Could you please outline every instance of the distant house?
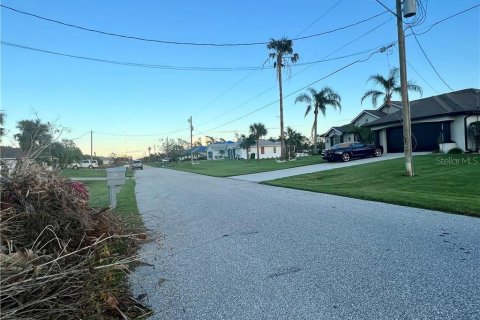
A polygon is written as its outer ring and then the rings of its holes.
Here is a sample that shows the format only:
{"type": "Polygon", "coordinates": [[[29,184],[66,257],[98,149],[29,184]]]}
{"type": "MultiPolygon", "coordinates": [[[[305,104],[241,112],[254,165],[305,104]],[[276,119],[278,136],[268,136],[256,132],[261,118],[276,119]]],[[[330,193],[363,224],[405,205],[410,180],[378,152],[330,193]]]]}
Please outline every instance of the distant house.
{"type": "Polygon", "coordinates": [[[195,146],[186,150],[185,151],[182,157],[182,160],[186,159],[190,159],[193,154],[193,159],[197,159],[206,158],[207,156],[207,147],[205,146],[195,146]]]}
{"type": "MultiPolygon", "coordinates": [[[[259,147],[260,159],[275,158],[279,158],[281,154],[281,143],[276,141],[264,140],[260,139],[259,142],[259,147]]],[[[233,144],[228,146],[228,158],[233,159],[247,159],[247,151],[243,148],[241,146],[242,141],[240,140],[233,144]]],[[[248,149],[248,157],[253,157],[257,158],[256,154],[257,152],[257,145],[253,143],[248,149]]]]}
{"type": "Polygon", "coordinates": [[[213,143],[209,145],[208,146],[206,150],[207,158],[207,160],[216,160],[228,158],[227,148],[230,144],[231,145],[235,143],[231,141],[225,141],[227,142],[223,142],[213,143]]]}
{"type": "MultiPolygon", "coordinates": [[[[440,149],[445,152],[453,148],[457,147],[465,151],[473,151],[475,143],[468,133],[468,127],[471,122],[480,121],[480,90],[472,88],[411,101],[410,108],[412,127],[412,145],[413,151],[431,151],[440,149]]],[[[376,120],[363,125],[374,131],[376,142],[384,147],[385,152],[403,152],[403,116],[401,106],[398,111],[390,113],[376,120]]]]}
{"type": "MultiPolygon", "coordinates": [[[[252,145],[248,148],[248,156],[247,155],[247,151],[241,147],[242,143],[242,139],[236,142],[228,141],[224,143],[218,143],[210,144],[207,149],[207,160],[226,159],[246,159],[254,154],[256,159],[257,148],[256,144],[252,145]]],[[[275,158],[279,158],[281,154],[281,142],[273,142],[269,140],[259,140],[259,147],[260,159],[275,158]]]]}
{"type": "MultiPolygon", "coordinates": [[[[260,159],[277,158],[281,157],[281,142],[266,140],[259,140],[259,153],[260,159]]],[[[251,153],[256,154],[257,151],[257,145],[255,144],[250,147],[251,153]]],[[[255,160],[257,157],[255,154],[255,160]]]]}

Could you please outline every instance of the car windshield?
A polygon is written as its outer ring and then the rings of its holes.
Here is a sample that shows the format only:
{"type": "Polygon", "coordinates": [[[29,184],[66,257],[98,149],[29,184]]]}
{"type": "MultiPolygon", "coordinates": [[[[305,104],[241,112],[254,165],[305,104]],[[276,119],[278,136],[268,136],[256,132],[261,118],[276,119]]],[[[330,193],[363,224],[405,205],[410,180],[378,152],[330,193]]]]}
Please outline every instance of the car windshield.
{"type": "Polygon", "coordinates": [[[133,163],[141,163],[141,161],[139,160],[134,160],[133,163]]]}
{"type": "Polygon", "coordinates": [[[336,149],[345,148],[349,147],[349,143],[342,143],[338,144],[335,144],[332,148],[332,149],[336,149]]]}

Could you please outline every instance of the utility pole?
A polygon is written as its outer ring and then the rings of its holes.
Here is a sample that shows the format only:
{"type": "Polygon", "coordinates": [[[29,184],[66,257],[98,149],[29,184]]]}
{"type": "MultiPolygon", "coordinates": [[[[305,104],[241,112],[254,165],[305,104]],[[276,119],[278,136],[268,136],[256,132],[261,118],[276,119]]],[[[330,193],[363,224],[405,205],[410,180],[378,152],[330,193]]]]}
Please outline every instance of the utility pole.
{"type": "MultiPolygon", "coordinates": [[[[405,48],[405,40],[403,28],[401,0],[396,0],[397,32],[398,30],[399,58],[401,89],[401,95],[403,107],[402,109],[403,121],[403,136],[404,142],[405,164],[407,177],[414,177],[414,172],[412,154],[411,118],[410,111],[410,107],[408,98],[407,83],[406,57],[405,48]]],[[[408,18],[416,13],[409,12],[405,14],[408,18]]],[[[412,5],[411,1],[406,0],[407,4],[403,5],[412,5]]]]}
{"type": "Polygon", "coordinates": [[[188,121],[190,125],[190,138],[191,156],[191,162],[192,166],[194,165],[193,154],[193,123],[192,116],[189,117],[188,121]]]}
{"type": "Polygon", "coordinates": [[[90,163],[92,166],[93,169],[93,132],[91,129],[91,146],[90,159],[90,163]]]}

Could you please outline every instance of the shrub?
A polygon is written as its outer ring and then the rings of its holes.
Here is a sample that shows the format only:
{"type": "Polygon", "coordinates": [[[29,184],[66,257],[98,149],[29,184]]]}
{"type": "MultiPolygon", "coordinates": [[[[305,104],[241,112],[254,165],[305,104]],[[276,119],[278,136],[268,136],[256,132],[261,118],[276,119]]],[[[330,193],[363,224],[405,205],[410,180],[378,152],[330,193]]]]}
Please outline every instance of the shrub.
{"type": "Polygon", "coordinates": [[[250,155],[250,159],[253,160],[256,158],[256,154],[255,153],[251,153],[250,155]]]}
{"type": "Polygon", "coordinates": [[[449,149],[448,154],[463,154],[463,150],[459,148],[454,148],[450,150],[449,149]]]}

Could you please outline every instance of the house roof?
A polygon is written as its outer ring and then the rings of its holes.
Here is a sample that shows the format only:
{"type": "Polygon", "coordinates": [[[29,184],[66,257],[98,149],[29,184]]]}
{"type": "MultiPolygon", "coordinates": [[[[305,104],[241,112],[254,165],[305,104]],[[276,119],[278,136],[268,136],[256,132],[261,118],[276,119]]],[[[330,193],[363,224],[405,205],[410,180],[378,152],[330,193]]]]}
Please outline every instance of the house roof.
{"type": "MultiPolygon", "coordinates": [[[[277,141],[273,141],[261,139],[259,141],[259,147],[276,146],[280,147],[281,146],[281,142],[277,141]]],[[[242,139],[239,139],[238,141],[234,143],[229,145],[228,148],[233,149],[242,149],[241,147],[242,139]]],[[[255,143],[251,145],[250,148],[256,148],[256,143],[255,143]]]]}
{"type": "Polygon", "coordinates": [[[200,153],[208,151],[206,146],[195,146],[186,150],[185,150],[184,154],[189,155],[192,153],[200,153]]]}
{"type": "MultiPolygon", "coordinates": [[[[430,118],[441,116],[451,115],[474,112],[480,112],[480,107],[477,99],[477,95],[480,95],[480,90],[471,88],[435,96],[411,101],[410,106],[411,120],[430,118]]],[[[370,127],[403,122],[402,111],[400,110],[364,125],[366,127],[370,127]]]]}
{"type": "MultiPolygon", "coordinates": [[[[258,145],[260,146],[258,147],[275,146],[281,146],[281,142],[277,141],[273,141],[260,139],[258,145]]],[[[257,145],[256,143],[251,146],[252,147],[256,147],[257,145]]]]}
{"type": "Polygon", "coordinates": [[[359,119],[362,115],[366,113],[371,115],[372,116],[376,118],[380,118],[386,115],[383,111],[371,109],[372,110],[363,110],[350,122],[353,123],[359,119]]]}
{"type": "Polygon", "coordinates": [[[378,111],[383,112],[382,109],[388,106],[392,106],[395,107],[399,109],[402,109],[403,105],[402,106],[402,101],[391,101],[390,105],[386,104],[388,103],[384,103],[377,109],[375,110],[378,111]]]}
{"type": "Polygon", "coordinates": [[[4,159],[13,158],[15,158],[21,155],[21,153],[22,153],[20,148],[11,147],[7,146],[0,146],[0,157],[4,159]]]}
{"type": "Polygon", "coordinates": [[[213,143],[208,146],[209,149],[215,151],[224,150],[230,145],[235,143],[231,141],[227,141],[225,142],[217,143],[213,143]]]}
{"type": "Polygon", "coordinates": [[[330,131],[334,130],[341,134],[346,133],[349,128],[352,125],[350,124],[345,124],[347,125],[331,127],[330,129],[320,136],[327,136],[327,135],[330,131]]]}
{"type": "Polygon", "coordinates": [[[379,118],[385,116],[386,114],[386,113],[377,109],[369,109],[367,110],[363,110],[363,111],[372,115],[379,118]]]}

